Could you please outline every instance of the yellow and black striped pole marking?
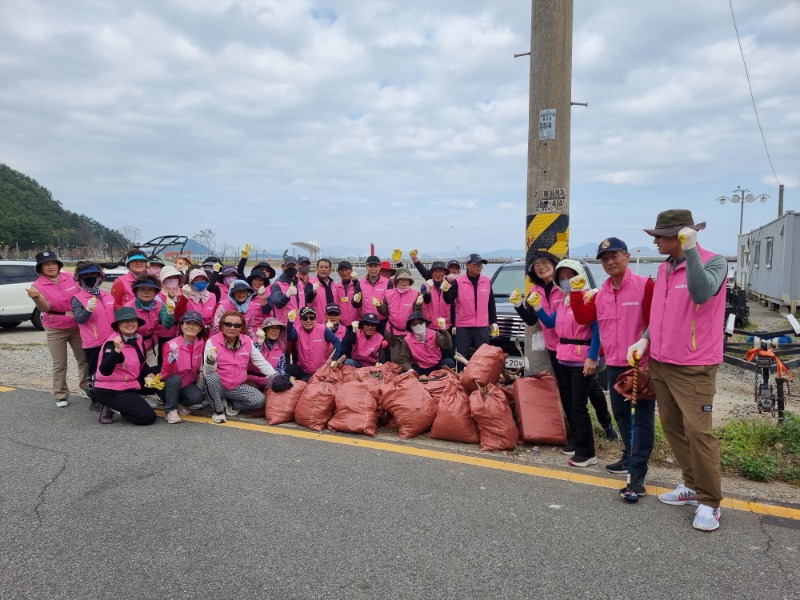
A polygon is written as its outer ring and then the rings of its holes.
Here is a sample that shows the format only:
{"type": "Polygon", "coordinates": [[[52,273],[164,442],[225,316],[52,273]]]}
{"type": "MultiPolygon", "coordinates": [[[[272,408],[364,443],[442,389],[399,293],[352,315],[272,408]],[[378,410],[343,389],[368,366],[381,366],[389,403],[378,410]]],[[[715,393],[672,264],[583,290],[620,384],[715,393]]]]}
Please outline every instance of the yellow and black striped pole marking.
{"type": "Polygon", "coordinates": [[[568,251],[569,215],[562,213],[540,213],[527,216],[526,231],[526,265],[530,265],[533,255],[538,251],[546,251],[560,258],[566,257],[568,251]]]}

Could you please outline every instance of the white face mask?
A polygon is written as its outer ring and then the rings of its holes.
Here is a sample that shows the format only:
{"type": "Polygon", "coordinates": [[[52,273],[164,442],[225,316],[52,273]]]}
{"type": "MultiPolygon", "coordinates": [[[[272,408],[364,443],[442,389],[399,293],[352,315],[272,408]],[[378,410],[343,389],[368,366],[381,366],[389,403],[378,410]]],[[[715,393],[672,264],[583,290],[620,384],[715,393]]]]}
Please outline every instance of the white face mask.
{"type": "Polygon", "coordinates": [[[569,293],[571,291],[570,280],[571,279],[565,278],[559,280],[559,286],[565,293],[569,293]]]}
{"type": "Polygon", "coordinates": [[[411,327],[412,332],[417,336],[421,336],[425,334],[426,332],[426,324],[422,323],[421,324],[413,325],[411,327]]]}

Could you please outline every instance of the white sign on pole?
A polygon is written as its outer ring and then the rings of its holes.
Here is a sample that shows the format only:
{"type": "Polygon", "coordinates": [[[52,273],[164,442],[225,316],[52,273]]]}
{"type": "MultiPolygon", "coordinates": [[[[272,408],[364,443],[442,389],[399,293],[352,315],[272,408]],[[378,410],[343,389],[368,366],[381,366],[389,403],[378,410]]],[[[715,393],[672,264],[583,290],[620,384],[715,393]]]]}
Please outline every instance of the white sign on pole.
{"type": "Polygon", "coordinates": [[[539,140],[556,140],[556,109],[544,109],[540,110],[539,129],[539,140]]]}

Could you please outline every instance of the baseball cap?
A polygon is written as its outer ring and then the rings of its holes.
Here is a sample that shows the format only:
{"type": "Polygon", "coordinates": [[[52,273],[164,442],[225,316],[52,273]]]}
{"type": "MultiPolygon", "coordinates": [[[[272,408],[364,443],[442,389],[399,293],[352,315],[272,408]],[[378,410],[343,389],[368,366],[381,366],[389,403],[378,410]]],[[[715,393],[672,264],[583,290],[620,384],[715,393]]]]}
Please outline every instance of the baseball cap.
{"type": "Polygon", "coordinates": [[[628,250],[626,243],[620,239],[615,237],[610,237],[602,241],[599,245],[597,250],[596,259],[600,259],[603,254],[607,252],[618,251],[623,251],[627,252],[628,250]]]}
{"type": "Polygon", "coordinates": [[[482,258],[479,254],[475,253],[471,253],[473,254],[470,254],[466,262],[469,264],[487,264],[488,261],[482,258]]]}

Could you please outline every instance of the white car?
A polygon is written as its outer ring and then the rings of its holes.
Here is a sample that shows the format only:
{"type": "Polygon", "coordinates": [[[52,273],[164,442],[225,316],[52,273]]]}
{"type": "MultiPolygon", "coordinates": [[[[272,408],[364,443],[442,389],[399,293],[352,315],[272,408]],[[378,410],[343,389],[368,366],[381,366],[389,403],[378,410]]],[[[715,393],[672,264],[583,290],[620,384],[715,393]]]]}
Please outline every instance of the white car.
{"type": "Polygon", "coordinates": [[[31,261],[0,260],[0,328],[14,328],[24,321],[31,320],[36,329],[43,330],[40,311],[36,308],[32,300],[27,294],[26,290],[38,277],[35,267],[36,263],[31,261]]]}

